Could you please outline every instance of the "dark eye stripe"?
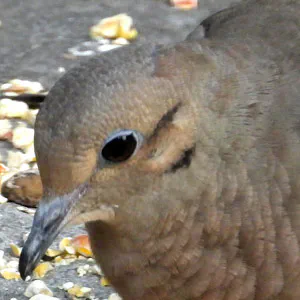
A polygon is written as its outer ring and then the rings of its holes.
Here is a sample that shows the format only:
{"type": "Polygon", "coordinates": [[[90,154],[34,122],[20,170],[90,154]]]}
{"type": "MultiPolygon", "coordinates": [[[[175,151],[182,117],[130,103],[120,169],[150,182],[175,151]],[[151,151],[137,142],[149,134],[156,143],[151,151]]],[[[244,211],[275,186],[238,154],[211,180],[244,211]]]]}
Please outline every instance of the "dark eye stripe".
{"type": "Polygon", "coordinates": [[[159,130],[165,127],[170,123],[173,121],[175,115],[182,104],[181,105],[181,102],[178,103],[163,115],[159,122],[157,123],[156,127],[153,132],[150,138],[154,138],[158,134],[159,130]]]}
{"type": "Polygon", "coordinates": [[[184,151],[182,155],[179,160],[172,165],[167,171],[169,173],[173,173],[182,168],[188,168],[190,165],[195,152],[196,147],[194,144],[194,146],[184,151]]]}

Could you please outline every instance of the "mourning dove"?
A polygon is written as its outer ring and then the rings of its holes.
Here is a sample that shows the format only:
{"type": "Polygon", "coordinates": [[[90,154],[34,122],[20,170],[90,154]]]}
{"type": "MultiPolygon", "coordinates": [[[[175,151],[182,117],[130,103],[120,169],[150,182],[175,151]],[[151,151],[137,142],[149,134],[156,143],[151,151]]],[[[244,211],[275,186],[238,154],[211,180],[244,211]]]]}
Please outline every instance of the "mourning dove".
{"type": "Polygon", "coordinates": [[[219,13],[205,20],[199,28],[184,41],[172,46],[157,48],[130,46],[99,57],[95,57],[71,70],[57,82],[46,98],[36,121],[35,148],[44,191],[43,198],[35,215],[32,229],[20,257],[20,271],[23,278],[29,275],[53,240],[67,224],[85,222],[96,261],[100,264],[106,276],[124,300],[222,300],[254,299],[291,300],[300,299],[300,175],[300,0],[251,0],[219,13]],[[198,39],[198,31],[204,29],[206,38],[198,39]]]}

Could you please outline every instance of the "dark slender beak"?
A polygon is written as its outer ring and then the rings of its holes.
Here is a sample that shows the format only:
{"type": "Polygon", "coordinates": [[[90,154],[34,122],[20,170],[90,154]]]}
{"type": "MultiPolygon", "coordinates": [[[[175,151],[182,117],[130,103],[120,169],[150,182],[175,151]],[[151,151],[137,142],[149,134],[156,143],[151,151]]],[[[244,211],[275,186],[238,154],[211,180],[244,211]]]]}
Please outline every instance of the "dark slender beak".
{"type": "Polygon", "coordinates": [[[72,208],[77,201],[81,198],[85,191],[81,186],[70,194],[52,198],[46,198],[41,201],[34,217],[32,228],[21,254],[19,264],[19,268],[20,274],[23,280],[30,275],[37,265],[41,258],[57,236],[70,220],[72,208]]]}

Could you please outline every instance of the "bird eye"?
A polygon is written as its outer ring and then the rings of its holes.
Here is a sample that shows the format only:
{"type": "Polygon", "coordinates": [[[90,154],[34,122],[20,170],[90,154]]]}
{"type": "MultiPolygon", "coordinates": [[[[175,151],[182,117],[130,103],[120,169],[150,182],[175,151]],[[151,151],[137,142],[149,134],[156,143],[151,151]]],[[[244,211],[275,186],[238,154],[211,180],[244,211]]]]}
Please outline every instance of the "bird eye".
{"type": "Polygon", "coordinates": [[[136,131],[130,130],[121,130],[111,135],[106,141],[104,146],[101,151],[102,157],[105,161],[116,163],[125,161],[131,157],[135,152],[140,144],[141,136],[136,131]]]}

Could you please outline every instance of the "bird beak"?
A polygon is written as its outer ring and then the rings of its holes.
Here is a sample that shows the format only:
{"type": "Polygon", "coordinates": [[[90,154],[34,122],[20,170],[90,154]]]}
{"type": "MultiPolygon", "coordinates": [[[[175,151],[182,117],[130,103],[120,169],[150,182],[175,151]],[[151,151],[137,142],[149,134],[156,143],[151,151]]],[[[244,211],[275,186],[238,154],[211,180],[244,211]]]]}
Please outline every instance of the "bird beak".
{"type": "Polygon", "coordinates": [[[70,221],[72,208],[77,201],[86,193],[86,186],[81,186],[69,194],[56,197],[45,197],[41,202],[35,214],[31,231],[21,253],[19,264],[19,268],[20,274],[23,280],[31,274],[46,251],[60,232],[67,224],[70,221]]]}

